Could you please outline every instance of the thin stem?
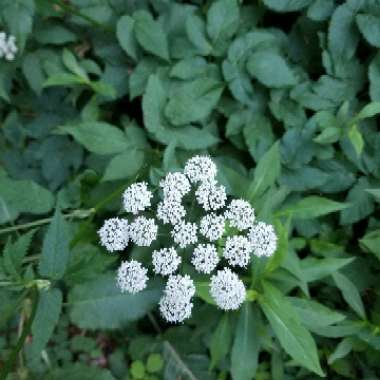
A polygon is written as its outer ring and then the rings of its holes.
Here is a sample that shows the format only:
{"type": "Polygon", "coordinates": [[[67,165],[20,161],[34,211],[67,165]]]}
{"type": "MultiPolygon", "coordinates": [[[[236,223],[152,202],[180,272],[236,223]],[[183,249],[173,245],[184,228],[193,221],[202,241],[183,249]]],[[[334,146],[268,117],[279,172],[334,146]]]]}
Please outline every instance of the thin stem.
{"type": "Polygon", "coordinates": [[[95,26],[100,28],[108,32],[112,32],[112,29],[102,24],[90,17],[85,14],[81,13],[78,9],[71,5],[67,4],[61,0],[50,0],[50,2],[60,7],[60,8],[68,13],[75,15],[87,21],[95,26]]]}
{"type": "Polygon", "coordinates": [[[11,352],[0,373],[0,380],[6,380],[8,375],[12,370],[18,355],[24,345],[26,339],[30,332],[34,318],[36,313],[38,301],[38,293],[37,289],[33,288],[31,296],[32,305],[32,309],[31,314],[25,325],[21,335],[18,340],[16,345],[12,352],[11,352]]]}
{"type": "MultiPolygon", "coordinates": [[[[48,217],[50,218],[45,218],[37,220],[36,221],[18,225],[11,226],[6,228],[0,229],[0,235],[25,229],[29,229],[35,227],[50,223],[52,219],[52,217],[48,217]]],[[[86,218],[95,212],[95,210],[93,209],[89,209],[87,210],[74,210],[73,212],[63,215],[64,218],[77,218],[81,219],[86,218]]]]}

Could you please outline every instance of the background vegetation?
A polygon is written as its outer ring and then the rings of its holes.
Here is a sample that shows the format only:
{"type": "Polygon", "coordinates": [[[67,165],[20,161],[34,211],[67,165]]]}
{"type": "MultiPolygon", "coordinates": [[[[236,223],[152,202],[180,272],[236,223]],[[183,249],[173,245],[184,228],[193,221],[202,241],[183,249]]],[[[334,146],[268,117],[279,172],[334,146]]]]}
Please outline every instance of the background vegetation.
{"type": "Polygon", "coordinates": [[[258,1],[82,0],[1,0],[0,29],[16,36],[19,51],[14,61],[0,60],[0,246],[0,378],[93,380],[130,379],[229,379],[238,380],[343,379],[374,380],[380,378],[380,296],[379,292],[380,246],[380,137],[376,116],[380,111],[380,6],[378,0],[262,0],[258,1]],[[181,167],[188,156],[206,151],[215,158],[229,194],[251,200],[260,218],[275,224],[280,241],[276,254],[269,261],[255,260],[247,277],[250,299],[239,312],[223,313],[208,303],[207,284],[199,283],[194,315],[185,325],[169,326],[160,319],[156,307],[162,284],[155,283],[137,296],[121,295],[114,285],[115,268],[122,257],[148,258],[150,250],[135,248],[120,256],[109,254],[99,247],[96,232],[105,218],[120,211],[120,194],[129,183],[147,177],[155,184],[166,171],[181,167]]]}

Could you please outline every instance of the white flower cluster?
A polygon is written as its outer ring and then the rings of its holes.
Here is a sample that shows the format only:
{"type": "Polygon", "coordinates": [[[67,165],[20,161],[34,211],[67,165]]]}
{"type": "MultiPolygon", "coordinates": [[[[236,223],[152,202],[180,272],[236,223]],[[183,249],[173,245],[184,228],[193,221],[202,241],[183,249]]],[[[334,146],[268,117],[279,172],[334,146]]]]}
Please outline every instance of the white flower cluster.
{"type": "MultiPolygon", "coordinates": [[[[151,206],[155,198],[145,182],[138,182],[128,187],[123,194],[124,211],[131,215],[123,218],[116,217],[107,220],[98,232],[101,244],[110,252],[125,250],[130,242],[142,247],[150,247],[162,235],[166,236],[161,242],[157,242],[151,258],[153,274],[167,277],[165,289],[159,303],[159,309],[166,322],[179,323],[190,317],[193,306],[192,299],[196,290],[194,283],[188,274],[178,274],[189,267],[181,267],[184,260],[183,250],[189,258],[194,270],[203,275],[210,275],[210,294],[218,307],[224,310],[234,310],[239,308],[246,298],[246,291],[243,281],[227,266],[246,268],[254,254],[258,257],[271,256],[277,248],[277,236],[272,226],[262,222],[256,222],[254,210],[248,202],[242,199],[232,199],[227,205],[227,195],[225,187],[217,183],[217,167],[210,157],[198,155],[188,160],[183,173],[179,172],[168,173],[159,183],[158,194],[161,198],[154,201],[155,209],[151,206]],[[169,247],[162,247],[162,243],[170,240],[169,247]],[[197,209],[194,217],[194,205],[197,209]],[[213,273],[220,264],[220,269],[213,273]],[[186,208],[190,203],[192,207],[186,208]]],[[[117,284],[122,292],[137,293],[146,287],[148,279],[148,269],[136,260],[122,262],[117,275],[117,284]]]]}
{"type": "Polygon", "coordinates": [[[9,61],[13,61],[18,50],[17,46],[16,45],[16,39],[14,36],[10,35],[7,36],[7,34],[3,32],[0,32],[0,59],[4,58],[9,61]]]}

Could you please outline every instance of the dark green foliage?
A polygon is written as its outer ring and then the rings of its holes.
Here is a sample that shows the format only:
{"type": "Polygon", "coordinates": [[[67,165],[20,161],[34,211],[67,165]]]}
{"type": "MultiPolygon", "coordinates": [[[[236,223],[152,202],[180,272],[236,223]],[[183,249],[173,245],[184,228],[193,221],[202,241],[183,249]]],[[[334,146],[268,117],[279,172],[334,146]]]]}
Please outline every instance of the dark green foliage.
{"type": "Polygon", "coordinates": [[[16,35],[19,50],[14,61],[0,60],[0,305],[0,378],[13,371],[9,378],[54,379],[234,380],[347,379],[374,380],[380,378],[380,297],[379,293],[380,225],[380,136],[378,122],[380,111],[380,6],[377,0],[209,0],[187,1],[139,0],[0,0],[0,30],[16,35]],[[161,320],[155,307],[163,284],[152,281],[145,291],[135,296],[121,294],[115,286],[115,267],[130,256],[148,263],[149,249],[128,249],[119,256],[107,253],[99,246],[96,232],[106,218],[119,212],[121,192],[132,182],[148,178],[155,186],[166,171],[181,168],[187,157],[208,151],[219,167],[219,179],[230,195],[247,199],[255,206],[257,217],[275,225],[279,240],[274,257],[254,260],[243,277],[248,290],[247,303],[237,312],[223,313],[212,304],[205,278],[198,279],[193,317],[182,326],[169,326],[161,320]],[[17,365],[3,366],[10,357],[17,358],[17,365]]]}

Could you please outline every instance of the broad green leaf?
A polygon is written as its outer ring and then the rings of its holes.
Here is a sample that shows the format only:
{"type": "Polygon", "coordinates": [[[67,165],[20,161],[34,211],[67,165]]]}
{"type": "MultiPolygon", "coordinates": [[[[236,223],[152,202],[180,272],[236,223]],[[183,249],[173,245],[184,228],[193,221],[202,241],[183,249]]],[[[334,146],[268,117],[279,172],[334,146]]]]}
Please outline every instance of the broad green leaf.
{"type": "Polygon", "coordinates": [[[306,7],[311,4],[313,0],[263,0],[264,4],[269,8],[274,10],[278,12],[292,12],[300,10],[306,7]]]}
{"type": "Polygon", "coordinates": [[[341,291],[344,299],[351,307],[362,319],[366,318],[364,307],[358,290],[354,283],[346,276],[338,272],[332,274],[334,281],[336,285],[341,291]]]}
{"type": "Polygon", "coordinates": [[[211,361],[210,365],[210,369],[212,369],[224,359],[229,352],[232,340],[232,324],[230,320],[229,314],[223,314],[219,321],[218,325],[213,333],[210,344],[211,361]]]}
{"type": "Polygon", "coordinates": [[[360,112],[356,115],[355,119],[360,120],[373,117],[374,116],[379,114],[380,112],[380,102],[371,102],[362,108],[360,112]]]}
{"type": "Polygon", "coordinates": [[[366,234],[363,238],[359,240],[360,243],[380,260],[380,230],[376,230],[366,234]]]}
{"type": "Polygon", "coordinates": [[[310,5],[307,11],[307,17],[315,21],[324,21],[328,19],[331,15],[333,12],[335,7],[335,3],[334,0],[314,0],[310,5]]]}
{"type": "Polygon", "coordinates": [[[293,86],[298,83],[297,77],[287,62],[279,53],[274,50],[261,50],[252,54],[249,59],[247,65],[248,72],[262,84],[268,87],[275,88],[279,88],[293,86]]]}
{"type": "Polygon", "coordinates": [[[358,126],[355,124],[350,127],[350,128],[348,132],[348,136],[351,142],[354,147],[357,154],[359,155],[362,153],[364,146],[364,140],[360,131],[359,130],[358,126]]]}
{"type": "Polygon", "coordinates": [[[350,263],[356,259],[354,257],[344,258],[337,258],[331,257],[319,259],[312,257],[307,257],[301,261],[301,265],[303,276],[307,282],[317,281],[323,278],[332,274],[350,263]]]}
{"type": "Polygon", "coordinates": [[[329,365],[333,364],[336,360],[341,359],[348,355],[352,350],[353,347],[352,342],[352,338],[348,337],[349,338],[344,338],[336,347],[334,351],[332,352],[328,358],[328,363],[329,365]]]}
{"type": "Polygon", "coordinates": [[[114,273],[109,273],[100,276],[94,280],[75,286],[69,294],[69,302],[71,306],[70,313],[71,321],[79,327],[86,329],[112,329],[121,328],[129,322],[134,321],[142,317],[149,311],[156,306],[161,294],[160,286],[157,282],[141,292],[133,295],[122,293],[117,286],[114,273]]]}
{"type": "Polygon", "coordinates": [[[260,349],[260,345],[258,323],[259,314],[257,308],[248,302],[245,302],[239,312],[239,316],[234,335],[234,340],[231,355],[231,372],[233,380],[250,380],[255,378],[255,376],[258,364],[258,357],[260,349]]]}
{"type": "Polygon", "coordinates": [[[37,230],[31,230],[18,238],[15,242],[11,243],[8,241],[4,248],[3,255],[3,264],[8,273],[16,277],[16,278],[20,276],[21,272],[22,260],[26,255],[31,243],[33,237],[36,231],[37,230]]]}
{"type": "Polygon", "coordinates": [[[281,166],[280,154],[279,149],[279,145],[277,141],[264,155],[260,160],[257,165],[254,174],[254,179],[248,188],[247,197],[250,201],[253,201],[262,195],[267,189],[273,185],[280,174],[281,166]]]}
{"type": "Polygon", "coordinates": [[[355,10],[348,3],[344,3],[336,8],[331,18],[328,33],[328,48],[334,59],[339,62],[351,59],[355,52],[359,39],[359,34],[356,27],[355,18],[355,10]]]}
{"type": "Polygon", "coordinates": [[[356,21],[360,31],[363,35],[367,42],[373,46],[379,48],[380,46],[380,18],[378,15],[366,14],[358,14],[356,17],[356,21]]]}
{"type": "Polygon", "coordinates": [[[282,210],[277,214],[282,215],[290,215],[296,219],[310,219],[318,217],[338,211],[342,210],[350,206],[348,204],[334,201],[327,198],[316,196],[310,196],[300,200],[293,205],[286,208],[282,210]]]}
{"type": "Polygon", "coordinates": [[[195,283],[196,291],[196,295],[204,301],[210,304],[215,305],[215,302],[211,296],[209,290],[210,286],[209,282],[197,282],[195,283]]]}
{"type": "Polygon", "coordinates": [[[53,218],[48,228],[44,237],[41,256],[39,264],[39,273],[43,276],[53,280],[58,280],[62,278],[65,272],[69,256],[69,238],[68,225],[57,207],[53,218]]]}
{"type": "Polygon", "coordinates": [[[106,168],[103,176],[101,181],[109,181],[127,178],[129,178],[137,174],[139,170],[140,170],[144,163],[144,152],[140,150],[135,149],[131,149],[119,154],[112,158],[106,168]]]}
{"type": "Polygon", "coordinates": [[[62,72],[63,73],[57,73],[50,76],[44,81],[43,86],[44,87],[59,86],[66,86],[81,85],[88,84],[88,81],[76,75],[62,72]]]}
{"type": "Polygon", "coordinates": [[[122,130],[112,125],[105,122],[97,122],[85,122],[72,125],[65,125],[58,128],[58,132],[62,134],[68,134],[74,137],[75,140],[91,152],[103,155],[120,153],[126,151],[128,147],[128,142],[125,135],[122,130]]]}
{"type": "Polygon", "coordinates": [[[133,17],[135,21],[134,27],[136,38],[139,44],[147,51],[165,60],[169,60],[169,51],[167,37],[165,32],[159,22],[155,21],[149,13],[143,10],[134,13],[133,17]]]}
{"type": "Polygon", "coordinates": [[[41,352],[45,347],[49,340],[52,334],[54,329],[58,322],[61,311],[62,301],[62,294],[60,290],[56,288],[46,290],[42,290],[40,293],[36,314],[32,326],[32,333],[33,337],[32,342],[32,348],[33,355],[37,359],[41,352]]]}
{"type": "Polygon", "coordinates": [[[239,25],[239,10],[238,5],[236,0],[217,0],[212,3],[207,13],[207,32],[213,43],[217,42],[219,40],[225,40],[231,37],[236,31],[239,25]]]}
{"type": "Polygon", "coordinates": [[[187,35],[189,39],[194,46],[199,49],[200,53],[203,55],[207,55],[212,51],[212,47],[206,36],[206,26],[203,20],[199,17],[195,15],[192,15],[186,19],[186,29],[187,35]]]}
{"type": "Polygon", "coordinates": [[[32,181],[28,180],[13,180],[9,178],[0,176],[0,224],[14,220],[22,213],[39,214],[44,214],[48,212],[52,209],[54,202],[54,198],[51,192],[32,181]]]}
{"type": "Polygon", "coordinates": [[[366,191],[372,195],[376,200],[376,201],[380,202],[380,189],[366,189],[366,191]]]}
{"type": "Polygon", "coordinates": [[[34,37],[40,44],[44,44],[61,45],[77,41],[78,38],[75,33],[74,33],[66,27],[55,23],[46,21],[40,25],[37,25],[36,29],[33,33],[34,37]]]}
{"type": "Polygon", "coordinates": [[[320,365],[316,345],[313,338],[306,328],[301,323],[295,310],[290,303],[278,289],[268,283],[263,283],[264,295],[259,298],[259,302],[277,337],[285,351],[302,366],[307,368],[320,376],[325,376],[320,365]]]}
{"type": "Polygon", "coordinates": [[[24,58],[22,68],[23,72],[30,86],[37,95],[41,94],[43,87],[43,83],[45,79],[45,76],[43,72],[41,62],[39,56],[35,53],[28,53],[24,58]]]}
{"type": "Polygon", "coordinates": [[[307,299],[295,297],[288,297],[288,299],[292,304],[302,323],[310,330],[317,334],[320,327],[324,327],[339,323],[339,322],[343,321],[346,317],[342,314],[331,309],[315,301],[307,299]]]}
{"type": "Polygon", "coordinates": [[[128,16],[124,16],[119,19],[117,26],[117,37],[120,44],[127,54],[136,60],[137,60],[138,51],[138,47],[135,35],[134,34],[134,25],[135,21],[132,17],[128,16]]]}
{"type": "Polygon", "coordinates": [[[223,91],[223,86],[220,82],[207,78],[201,78],[194,81],[185,83],[176,90],[170,98],[165,108],[165,115],[170,121],[175,126],[185,125],[193,122],[200,121],[207,117],[215,107],[223,91]]]}

